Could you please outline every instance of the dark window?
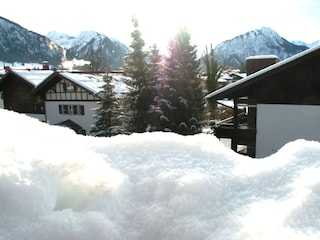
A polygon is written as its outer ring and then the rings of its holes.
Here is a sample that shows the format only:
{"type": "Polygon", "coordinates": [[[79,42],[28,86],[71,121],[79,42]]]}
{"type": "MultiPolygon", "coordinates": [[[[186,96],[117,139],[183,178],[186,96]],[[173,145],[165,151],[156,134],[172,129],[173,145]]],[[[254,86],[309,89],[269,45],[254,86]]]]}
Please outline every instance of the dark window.
{"type": "Polygon", "coordinates": [[[73,109],[73,114],[76,115],[78,114],[78,110],[77,112],[78,108],[77,105],[72,105],[73,109]]]}
{"type": "Polygon", "coordinates": [[[84,109],[84,105],[61,105],[57,106],[59,107],[59,114],[76,115],[84,115],[85,113],[84,109]]]}
{"type": "Polygon", "coordinates": [[[85,114],[84,111],[84,105],[79,105],[80,115],[84,115],[85,114]]]}
{"type": "Polygon", "coordinates": [[[63,114],[69,114],[68,109],[68,105],[63,105],[63,114]]]}

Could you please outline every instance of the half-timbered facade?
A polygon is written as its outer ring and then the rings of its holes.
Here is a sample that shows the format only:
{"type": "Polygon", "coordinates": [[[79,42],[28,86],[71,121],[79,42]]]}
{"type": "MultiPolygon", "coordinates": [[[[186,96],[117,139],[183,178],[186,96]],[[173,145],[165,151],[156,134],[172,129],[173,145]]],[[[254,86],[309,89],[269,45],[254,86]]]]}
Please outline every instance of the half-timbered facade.
{"type": "Polygon", "coordinates": [[[79,132],[88,134],[90,130],[90,126],[95,122],[94,116],[95,110],[99,107],[98,102],[100,100],[97,94],[101,89],[104,83],[103,78],[103,74],[91,74],[76,72],[55,72],[47,78],[32,91],[32,95],[40,95],[45,102],[46,116],[49,124],[60,125],[64,125],[65,122],[71,122],[75,125],[79,126],[83,129],[73,129],[79,132]]]}
{"type": "Polygon", "coordinates": [[[319,128],[320,112],[320,46],[318,46],[300,53],[285,60],[273,64],[263,69],[253,73],[242,79],[207,95],[206,97],[208,101],[217,101],[225,99],[233,100],[233,118],[229,121],[223,121],[215,126],[214,133],[219,138],[228,138],[232,140],[232,149],[238,151],[240,145],[247,145],[247,154],[251,156],[262,157],[273,153],[289,141],[300,138],[320,141],[320,132],[319,128]],[[247,110],[245,115],[239,111],[240,107],[247,110]]]}

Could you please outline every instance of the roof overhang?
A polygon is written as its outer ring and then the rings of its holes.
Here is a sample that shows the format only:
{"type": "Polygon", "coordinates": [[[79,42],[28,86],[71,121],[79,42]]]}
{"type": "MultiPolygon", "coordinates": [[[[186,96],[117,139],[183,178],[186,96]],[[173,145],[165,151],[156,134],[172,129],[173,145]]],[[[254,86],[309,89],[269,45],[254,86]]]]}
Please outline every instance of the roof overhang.
{"type": "Polygon", "coordinates": [[[230,84],[215,91],[207,95],[205,98],[210,101],[215,101],[221,99],[232,99],[246,96],[246,89],[256,83],[267,78],[285,70],[302,62],[316,56],[320,55],[320,44],[318,46],[308,49],[293,56],[272,65],[254,73],[242,79],[230,84]]]}

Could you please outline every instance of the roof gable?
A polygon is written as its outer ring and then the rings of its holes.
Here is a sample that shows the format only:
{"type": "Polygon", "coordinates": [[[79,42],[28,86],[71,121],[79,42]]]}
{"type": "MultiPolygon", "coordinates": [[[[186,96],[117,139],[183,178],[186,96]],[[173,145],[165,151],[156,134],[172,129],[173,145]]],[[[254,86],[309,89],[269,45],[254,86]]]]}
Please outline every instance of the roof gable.
{"type": "Polygon", "coordinates": [[[42,94],[49,90],[51,88],[63,79],[64,79],[84,89],[93,94],[97,94],[101,89],[104,84],[103,78],[103,74],[100,73],[98,74],[76,73],[72,72],[59,72],[57,71],[48,77],[35,88],[32,92],[33,95],[42,94]]]}
{"type": "Polygon", "coordinates": [[[209,100],[215,100],[227,98],[241,97],[248,87],[253,85],[267,78],[277,74],[289,68],[291,68],[303,62],[316,57],[320,56],[320,45],[313,48],[304,51],[284,60],[279,62],[272,65],[245,77],[242,79],[217,90],[207,95],[205,98],[209,100]]]}
{"type": "Polygon", "coordinates": [[[9,70],[0,80],[0,88],[3,83],[4,85],[6,80],[12,76],[12,75],[17,77],[33,88],[40,84],[40,83],[50,75],[54,72],[50,70],[40,70],[42,71],[36,70],[9,70]]]}
{"type": "Polygon", "coordinates": [[[101,89],[105,83],[103,80],[103,75],[105,74],[93,74],[79,73],[65,72],[61,72],[60,75],[64,77],[66,79],[83,88],[94,94],[96,94],[101,91],[101,89]]]}

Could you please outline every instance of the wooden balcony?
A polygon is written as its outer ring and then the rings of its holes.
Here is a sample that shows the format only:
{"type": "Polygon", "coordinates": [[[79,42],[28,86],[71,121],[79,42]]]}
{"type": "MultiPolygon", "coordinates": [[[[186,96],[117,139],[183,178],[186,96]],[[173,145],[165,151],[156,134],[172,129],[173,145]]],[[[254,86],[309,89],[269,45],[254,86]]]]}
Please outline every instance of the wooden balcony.
{"type": "Polygon", "coordinates": [[[234,126],[233,117],[231,117],[222,121],[218,122],[214,127],[214,135],[218,138],[224,138],[231,139],[232,143],[232,146],[231,146],[233,150],[238,152],[238,145],[242,145],[246,146],[247,151],[246,152],[247,155],[254,157],[255,155],[256,133],[256,128],[250,127],[248,127],[245,116],[240,116],[239,114],[239,123],[237,127],[234,126]]]}

